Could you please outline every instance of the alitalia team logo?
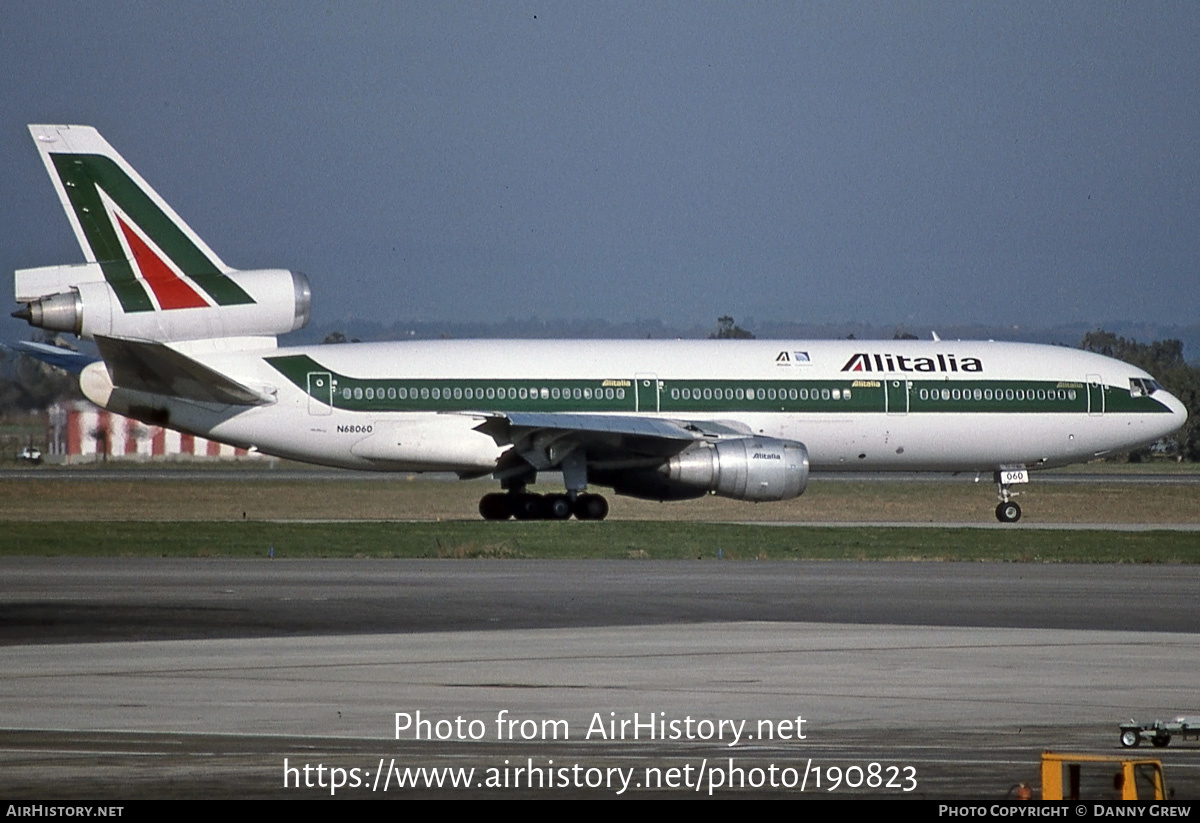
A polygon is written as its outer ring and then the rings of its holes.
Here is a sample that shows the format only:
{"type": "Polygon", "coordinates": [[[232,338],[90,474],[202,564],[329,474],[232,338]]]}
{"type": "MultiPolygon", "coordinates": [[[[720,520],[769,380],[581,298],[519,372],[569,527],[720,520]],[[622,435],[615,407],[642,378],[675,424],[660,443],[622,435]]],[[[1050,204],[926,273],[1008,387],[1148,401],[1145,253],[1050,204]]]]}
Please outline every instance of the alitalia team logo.
{"type": "Polygon", "coordinates": [[[932,357],[916,357],[894,354],[866,353],[855,353],[840,370],[845,372],[983,372],[982,360],[973,357],[957,358],[952,354],[937,354],[932,357]]]}
{"type": "Polygon", "coordinates": [[[53,163],[94,258],[126,313],[250,304],[256,301],[236,283],[230,279],[181,226],[111,158],[91,154],[51,153],[53,163]]]}
{"type": "Polygon", "coordinates": [[[780,364],[790,364],[794,363],[802,365],[808,365],[812,363],[809,353],[805,351],[789,351],[785,350],[779,352],[774,362],[780,364]]]}

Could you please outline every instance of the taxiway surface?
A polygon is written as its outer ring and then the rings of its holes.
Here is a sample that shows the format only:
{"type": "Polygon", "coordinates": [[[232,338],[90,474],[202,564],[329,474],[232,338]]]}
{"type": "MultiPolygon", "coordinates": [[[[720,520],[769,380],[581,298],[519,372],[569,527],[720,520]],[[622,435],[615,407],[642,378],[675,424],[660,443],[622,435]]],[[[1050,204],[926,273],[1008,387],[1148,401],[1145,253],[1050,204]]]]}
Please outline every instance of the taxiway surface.
{"type": "MultiPolygon", "coordinates": [[[[1000,800],[1015,782],[1035,777],[1037,756],[1044,747],[1116,753],[1119,720],[1193,712],[1200,622],[1192,606],[1200,571],[1191,567],[1042,566],[1005,564],[435,561],[2,560],[0,613],[0,791],[7,797],[277,796],[329,797],[332,768],[364,785],[339,789],[337,796],[383,796],[377,776],[412,767],[477,769],[466,788],[389,788],[386,796],[487,794],[488,769],[510,785],[489,791],[497,796],[614,796],[612,780],[632,776],[624,794],[729,793],[728,780],[777,777],[782,785],[741,789],[759,795],[797,793],[785,780],[808,774],[804,795],[818,795],[813,769],[833,767],[864,786],[839,785],[835,793],[1000,800]],[[451,733],[479,740],[416,740],[411,729],[397,735],[395,715],[420,712],[425,720],[480,724],[451,733]],[[654,714],[692,738],[611,736],[608,721],[645,721],[654,714]],[[522,786],[518,767],[551,780],[604,779],[603,785],[522,786]],[[869,786],[872,764],[879,764],[884,785],[869,786]],[[498,719],[533,722],[504,731],[498,719]]],[[[1200,746],[1190,742],[1160,751],[1180,798],[1200,795],[1200,746]]]]}

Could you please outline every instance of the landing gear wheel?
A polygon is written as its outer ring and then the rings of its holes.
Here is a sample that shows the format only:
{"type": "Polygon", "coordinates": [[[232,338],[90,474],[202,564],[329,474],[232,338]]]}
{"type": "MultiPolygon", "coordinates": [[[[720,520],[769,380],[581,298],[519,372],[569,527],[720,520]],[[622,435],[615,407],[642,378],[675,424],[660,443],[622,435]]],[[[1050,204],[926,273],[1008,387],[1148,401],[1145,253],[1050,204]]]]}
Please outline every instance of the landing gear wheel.
{"type": "Polygon", "coordinates": [[[535,520],[544,518],[544,501],[541,495],[521,493],[513,495],[510,506],[514,517],[519,520],[535,520]]]}
{"type": "Polygon", "coordinates": [[[1139,746],[1140,742],[1140,734],[1134,730],[1123,730],[1120,737],[1121,745],[1126,748],[1133,748],[1139,746]]]}
{"type": "Polygon", "coordinates": [[[509,520],[511,514],[509,503],[509,495],[501,493],[489,493],[481,498],[479,505],[479,511],[484,520],[495,521],[509,520]]]}
{"type": "Polygon", "coordinates": [[[1157,748],[1163,748],[1169,745],[1171,738],[1171,734],[1164,733],[1151,739],[1152,745],[1157,748]]]}
{"type": "Polygon", "coordinates": [[[549,495],[544,500],[545,516],[551,520],[564,520],[569,519],[572,513],[572,508],[570,500],[564,495],[549,495]]]}
{"type": "Polygon", "coordinates": [[[995,510],[996,516],[999,521],[1005,523],[1015,523],[1021,518],[1021,508],[1017,503],[1010,501],[1000,503],[995,510]]]}
{"type": "Polygon", "coordinates": [[[607,516],[609,509],[607,501],[603,496],[592,494],[582,494],[575,500],[574,513],[578,520],[602,520],[607,516]]]}

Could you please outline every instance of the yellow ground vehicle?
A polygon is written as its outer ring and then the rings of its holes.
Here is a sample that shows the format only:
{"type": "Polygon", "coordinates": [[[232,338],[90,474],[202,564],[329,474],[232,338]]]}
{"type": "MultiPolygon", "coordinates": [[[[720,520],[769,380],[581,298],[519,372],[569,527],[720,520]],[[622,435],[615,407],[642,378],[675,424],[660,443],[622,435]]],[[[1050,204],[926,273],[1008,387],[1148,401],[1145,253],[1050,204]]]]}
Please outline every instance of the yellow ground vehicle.
{"type": "Polygon", "coordinates": [[[1161,760],[1100,755],[1055,753],[1047,751],[1042,753],[1041,764],[1042,800],[1078,800],[1082,799],[1125,800],[1168,799],[1161,760]]]}

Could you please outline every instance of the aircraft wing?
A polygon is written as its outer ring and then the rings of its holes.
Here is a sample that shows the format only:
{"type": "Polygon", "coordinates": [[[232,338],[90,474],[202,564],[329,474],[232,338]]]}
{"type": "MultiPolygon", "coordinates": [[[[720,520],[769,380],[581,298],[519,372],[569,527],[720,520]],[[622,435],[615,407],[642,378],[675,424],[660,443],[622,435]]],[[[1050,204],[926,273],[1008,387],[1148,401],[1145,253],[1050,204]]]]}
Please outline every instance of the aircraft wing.
{"type": "Polygon", "coordinates": [[[557,468],[568,455],[583,452],[589,465],[614,468],[656,465],[678,454],[698,440],[713,440],[729,436],[745,436],[743,432],[718,422],[697,422],[638,416],[561,413],[491,412],[476,429],[491,436],[498,444],[513,446],[500,463],[512,465],[516,457],[539,471],[557,468]]]}

